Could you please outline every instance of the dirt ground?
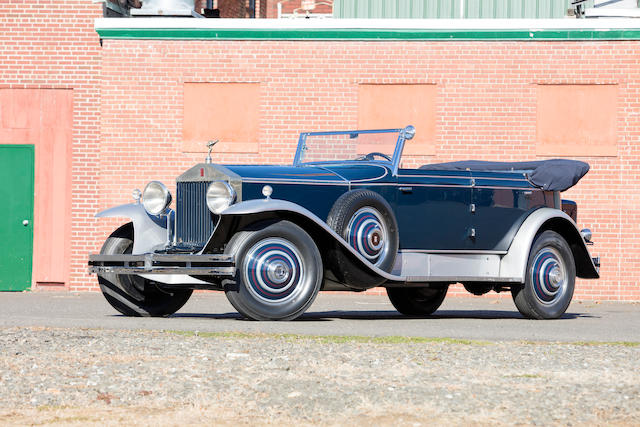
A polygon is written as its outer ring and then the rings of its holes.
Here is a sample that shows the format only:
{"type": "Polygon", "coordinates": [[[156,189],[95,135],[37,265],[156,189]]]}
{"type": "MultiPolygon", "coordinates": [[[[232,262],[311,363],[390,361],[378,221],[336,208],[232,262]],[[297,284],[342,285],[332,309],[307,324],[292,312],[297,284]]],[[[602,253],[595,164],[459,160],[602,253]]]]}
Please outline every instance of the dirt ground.
{"type": "Polygon", "coordinates": [[[0,425],[396,425],[400,426],[455,425],[640,425],[640,345],[630,342],[606,343],[593,342],[565,343],[518,341],[505,342],[436,338],[320,336],[232,333],[199,333],[175,331],[120,331],[116,330],[12,327],[0,329],[0,425]]]}

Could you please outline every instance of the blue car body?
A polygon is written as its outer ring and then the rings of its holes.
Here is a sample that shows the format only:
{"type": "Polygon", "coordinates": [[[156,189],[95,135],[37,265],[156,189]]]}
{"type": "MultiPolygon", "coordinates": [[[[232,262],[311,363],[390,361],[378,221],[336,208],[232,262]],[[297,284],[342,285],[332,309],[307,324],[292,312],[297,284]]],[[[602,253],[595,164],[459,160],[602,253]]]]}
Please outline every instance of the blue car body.
{"type": "Polygon", "coordinates": [[[372,131],[312,132],[301,134],[292,165],[221,165],[207,162],[195,165],[178,177],[175,211],[168,208],[160,215],[151,214],[138,203],[103,212],[98,216],[122,216],[123,212],[132,218],[135,235],[131,258],[94,256],[90,260],[91,272],[136,274],[169,286],[187,286],[191,288],[224,289],[225,280],[237,273],[238,260],[235,254],[226,254],[225,249],[236,233],[275,221],[289,221],[307,231],[319,249],[325,270],[322,289],[362,290],[377,285],[392,287],[461,282],[470,289],[502,291],[526,282],[531,265],[530,252],[540,234],[548,230],[560,235],[570,249],[577,277],[598,278],[599,260],[589,255],[590,233],[582,233],[576,228],[575,203],[564,204],[574,210],[564,212],[559,190],[576,183],[588,169],[587,164],[568,164],[568,173],[557,172],[556,165],[537,161],[530,164],[500,164],[484,167],[436,164],[413,168],[402,168],[401,159],[404,146],[416,130],[408,128],[372,131]],[[362,190],[373,193],[390,209],[397,238],[397,253],[394,246],[393,262],[383,268],[370,260],[348,238],[344,230],[337,230],[331,217],[345,196],[362,190]],[[388,136],[397,137],[392,155],[375,152],[360,155],[356,158],[305,161],[311,138],[345,138],[345,151],[356,138],[388,136]],[[377,279],[361,284],[345,283],[328,253],[350,259],[355,268],[377,279]],[[233,199],[224,210],[214,213],[209,202],[212,183],[227,189],[233,199]],[[557,176],[546,172],[540,183],[543,167],[554,170],[557,176]]]}

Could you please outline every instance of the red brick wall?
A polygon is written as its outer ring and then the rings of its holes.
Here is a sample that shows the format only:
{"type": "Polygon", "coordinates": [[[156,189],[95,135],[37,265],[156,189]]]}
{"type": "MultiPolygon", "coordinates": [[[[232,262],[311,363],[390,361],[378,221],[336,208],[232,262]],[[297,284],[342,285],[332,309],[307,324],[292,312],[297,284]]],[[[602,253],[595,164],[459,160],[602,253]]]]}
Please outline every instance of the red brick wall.
{"type": "MultiPolygon", "coordinates": [[[[424,163],[464,159],[520,160],[542,158],[536,154],[536,112],[538,83],[618,84],[617,155],[609,157],[580,157],[579,145],[574,157],[590,162],[592,170],[577,186],[563,195],[579,202],[579,224],[592,229],[597,243],[592,252],[603,256],[602,277],[599,281],[579,280],[575,296],[579,298],[640,300],[640,213],[637,207],[640,203],[640,74],[638,64],[640,41],[606,42],[407,42],[147,41],[104,40],[102,60],[102,137],[100,147],[100,208],[130,201],[129,189],[156,178],[172,185],[177,174],[204,158],[204,154],[181,153],[183,82],[259,82],[261,86],[260,153],[214,155],[217,162],[291,162],[299,130],[353,129],[358,123],[358,84],[363,83],[426,83],[438,85],[435,155],[405,157],[405,166],[416,166],[424,163]]],[[[76,251],[96,247],[111,225],[101,227],[99,233],[88,232],[83,224],[76,227],[76,251]]],[[[79,186],[82,196],[76,196],[82,211],[93,208],[96,199],[83,197],[90,192],[79,186]]],[[[73,287],[92,286],[92,279],[81,281],[78,275],[73,287]]],[[[94,152],[87,150],[77,153],[80,163],[94,152]]],[[[93,172],[92,165],[82,165],[77,172],[93,172]]],[[[79,149],[91,144],[79,141],[79,149]]]]}
{"type": "MultiPolygon", "coordinates": [[[[70,288],[76,290],[95,288],[95,281],[86,274],[86,258],[88,253],[99,249],[100,242],[96,237],[96,222],[93,217],[98,207],[97,191],[99,141],[100,99],[99,85],[100,67],[100,51],[99,38],[93,29],[93,19],[102,15],[102,6],[85,0],[54,1],[50,0],[2,0],[0,4],[0,88],[59,89],[73,89],[72,171],[71,234],[66,238],[71,240],[70,288]]],[[[48,231],[33,229],[37,239],[48,231]]],[[[36,164],[38,164],[39,149],[36,145],[36,164]]],[[[20,141],[5,141],[0,143],[23,143],[20,141]]],[[[65,251],[65,247],[57,247],[55,251],[65,251]]],[[[59,190],[64,195],[64,189],[59,190]]]]}
{"type": "MultiPolygon", "coordinates": [[[[220,18],[248,18],[248,0],[218,0],[213,2],[214,8],[218,8],[220,12],[220,18]]],[[[203,13],[203,10],[206,6],[206,0],[194,0],[194,10],[199,13],[203,13]]]]}
{"type": "MultiPolygon", "coordinates": [[[[306,13],[301,8],[302,0],[291,0],[282,2],[282,14],[293,14],[297,9],[297,13],[304,15],[306,13]]],[[[265,4],[261,7],[265,10],[267,18],[278,18],[277,9],[277,4],[280,0],[263,0],[260,2],[265,4]]],[[[317,0],[316,3],[316,8],[309,12],[312,14],[331,14],[333,10],[333,6],[325,3],[331,3],[333,2],[317,0]]]]}
{"type": "Polygon", "coordinates": [[[220,18],[243,18],[247,17],[246,0],[217,0],[217,6],[220,11],[220,18]]]}

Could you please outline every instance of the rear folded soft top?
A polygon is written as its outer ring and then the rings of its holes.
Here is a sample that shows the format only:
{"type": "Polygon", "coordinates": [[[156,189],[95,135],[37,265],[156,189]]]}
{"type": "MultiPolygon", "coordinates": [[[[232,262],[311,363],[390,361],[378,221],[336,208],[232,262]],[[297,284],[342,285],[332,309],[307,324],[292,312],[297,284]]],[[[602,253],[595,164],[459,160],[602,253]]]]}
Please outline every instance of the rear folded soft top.
{"type": "Polygon", "coordinates": [[[589,170],[589,166],[586,162],[564,159],[551,159],[551,160],[516,162],[499,162],[472,160],[423,165],[419,169],[440,170],[467,170],[471,171],[520,172],[525,173],[529,181],[534,185],[548,191],[564,191],[575,185],[589,170]]]}

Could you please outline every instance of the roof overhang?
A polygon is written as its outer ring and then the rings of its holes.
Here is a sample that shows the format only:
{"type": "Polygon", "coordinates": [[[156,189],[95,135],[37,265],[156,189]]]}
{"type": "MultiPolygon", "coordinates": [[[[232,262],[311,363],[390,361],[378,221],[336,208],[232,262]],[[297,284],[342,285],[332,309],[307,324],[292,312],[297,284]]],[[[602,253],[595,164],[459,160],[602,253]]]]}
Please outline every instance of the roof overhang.
{"type": "Polygon", "coordinates": [[[207,19],[185,18],[98,18],[95,22],[95,29],[102,39],[176,39],[200,40],[207,39],[240,40],[333,40],[404,41],[491,40],[542,41],[575,40],[640,40],[640,20],[629,18],[577,19],[367,19],[326,19],[318,20],[296,19],[207,19]]]}

